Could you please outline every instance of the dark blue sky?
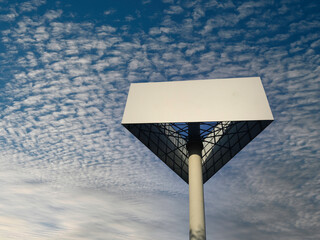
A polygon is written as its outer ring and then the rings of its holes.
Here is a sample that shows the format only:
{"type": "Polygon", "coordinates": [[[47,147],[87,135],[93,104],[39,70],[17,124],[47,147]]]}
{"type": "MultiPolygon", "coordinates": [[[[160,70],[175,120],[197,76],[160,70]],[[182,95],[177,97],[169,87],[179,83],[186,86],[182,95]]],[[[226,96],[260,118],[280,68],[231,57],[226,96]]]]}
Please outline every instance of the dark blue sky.
{"type": "Polygon", "coordinates": [[[2,0],[0,4],[0,177],[1,185],[0,208],[0,239],[186,239],[188,235],[188,186],[120,125],[130,83],[164,81],[260,76],[276,120],[216,175],[205,184],[205,200],[208,239],[291,239],[320,239],[319,141],[320,23],[320,4],[316,1],[206,1],[177,1],[173,0],[153,1],[51,1],[47,0],[13,1],[2,0]]]}

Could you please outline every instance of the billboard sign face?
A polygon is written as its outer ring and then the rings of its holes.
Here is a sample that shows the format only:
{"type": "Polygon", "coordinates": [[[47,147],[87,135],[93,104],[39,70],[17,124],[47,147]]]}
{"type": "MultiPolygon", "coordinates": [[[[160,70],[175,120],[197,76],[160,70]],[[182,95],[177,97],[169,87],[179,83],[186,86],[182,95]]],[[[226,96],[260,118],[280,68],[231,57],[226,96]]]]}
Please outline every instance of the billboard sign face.
{"type": "Polygon", "coordinates": [[[220,79],[186,81],[131,84],[129,92],[127,102],[123,117],[122,124],[136,137],[186,182],[188,182],[188,152],[186,148],[188,132],[187,123],[195,122],[200,123],[201,133],[201,138],[204,147],[202,151],[202,163],[203,181],[205,182],[209,179],[273,121],[273,116],[259,76],[251,78],[242,78],[220,79]]]}
{"type": "Polygon", "coordinates": [[[241,78],[221,79],[201,80],[166,82],[142,83],[131,84],[123,117],[122,124],[161,123],[190,122],[202,122],[235,121],[266,120],[274,120],[261,81],[260,77],[251,77],[249,78],[241,78]]]}

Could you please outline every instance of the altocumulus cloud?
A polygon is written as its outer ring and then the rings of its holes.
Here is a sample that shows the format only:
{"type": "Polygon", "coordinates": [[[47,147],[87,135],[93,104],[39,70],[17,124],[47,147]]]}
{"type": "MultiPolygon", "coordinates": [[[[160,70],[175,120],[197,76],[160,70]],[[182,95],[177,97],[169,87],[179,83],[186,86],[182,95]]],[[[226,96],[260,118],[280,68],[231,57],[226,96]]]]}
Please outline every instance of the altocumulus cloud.
{"type": "Polygon", "coordinates": [[[187,237],[188,221],[187,186],[120,126],[121,118],[130,82],[163,81],[228,77],[261,76],[276,120],[241,153],[205,185],[208,239],[214,236],[220,239],[314,239],[320,238],[319,187],[319,110],[319,50],[320,24],[318,3],[296,1],[271,3],[267,1],[183,1],[164,1],[158,7],[148,0],[127,12],[118,6],[96,7],[95,16],[81,13],[87,6],[65,5],[59,3],[36,0],[22,2],[2,1],[0,20],[1,40],[0,155],[2,191],[0,198],[0,236],[6,239],[36,238],[41,239],[182,239],[187,237]]]}
{"type": "MultiPolygon", "coordinates": [[[[49,168],[56,172],[78,171],[80,168],[85,179],[92,175],[90,169],[101,171],[99,178],[103,179],[107,176],[110,181],[119,181],[119,171],[127,171],[127,167],[135,173],[141,166],[133,161],[129,168],[130,159],[142,159],[138,155],[147,151],[135,151],[135,144],[124,134],[124,130],[120,128],[121,115],[126,96],[124,91],[129,88],[124,79],[123,65],[127,64],[124,56],[119,56],[113,52],[123,51],[131,52],[131,43],[126,43],[118,36],[113,36],[114,28],[106,26],[96,27],[88,23],[64,23],[53,21],[53,17],[48,18],[48,15],[57,17],[62,13],[56,14],[51,11],[46,13],[36,22],[30,18],[24,19],[28,24],[18,22],[19,28],[6,32],[6,38],[10,40],[9,49],[21,48],[26,49],[26,55],[10,55],[12,61],[16,61],[18,70],[14,71],[11,82],[6,85],[4,96],[7,96],[6,107],[2,113],[2,136],[3,146],[7,145],[3,152],[6,160],[13,156],[13,160],[20,164],[36,166],[40,168],[49,168]],[[128,153],[122,152],[125,145],[128,153]],[[114,69],[106,72],[105,67],[114,69]],[[67,38],[72,33],[72,39],[67,38]],[[38,35],[44,35],[49,37],[42,37],[38,35]]],[[[142,167],[147,169],[149,162],[145,162],[142,167]]]]}

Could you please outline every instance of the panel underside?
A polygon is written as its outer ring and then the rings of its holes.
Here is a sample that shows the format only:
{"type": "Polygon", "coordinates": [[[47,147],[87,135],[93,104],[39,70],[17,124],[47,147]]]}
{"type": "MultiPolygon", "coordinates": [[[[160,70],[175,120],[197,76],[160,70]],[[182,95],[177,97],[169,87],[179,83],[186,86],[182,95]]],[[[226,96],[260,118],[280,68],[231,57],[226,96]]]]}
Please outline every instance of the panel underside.
{"type": "MultiPolygon", "coordinates": [[[[202,159],[203,179],[204,183],[212,177],[216,173],[242,149],[270,124],[273,120],[263,120],[259,121],[231,121],[208,123],[200,123],[203,127],[203,134],[201,135],[203,143],[202,159]]],[[[123,124],[128,130],[157,156],[170,168],[188,184],[188,152],[186,148],[187,140],[185,136],[183,128],[175,124],[167,123],[150,123],[146,124],[123,124]]]]}

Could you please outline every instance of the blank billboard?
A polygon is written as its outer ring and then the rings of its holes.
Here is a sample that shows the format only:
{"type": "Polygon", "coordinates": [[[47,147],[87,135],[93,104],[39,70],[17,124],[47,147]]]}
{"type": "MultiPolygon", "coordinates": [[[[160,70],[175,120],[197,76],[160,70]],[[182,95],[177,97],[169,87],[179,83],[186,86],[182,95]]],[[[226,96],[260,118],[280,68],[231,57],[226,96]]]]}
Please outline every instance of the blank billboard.
{"type": "Polygon", "coordinates": [[[200,135],[203,145],[202,160],[203,183],[207,181],[274,120],[260,79],[260,77],[248,78],[218,79],[175,82],[147,83],[131,84],[122,123],[128,130],[188,184],[188,153],[187,149],[188,133],[188,123],[195,122],[200,123],[200,135]]]}

